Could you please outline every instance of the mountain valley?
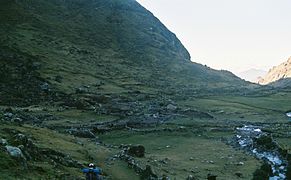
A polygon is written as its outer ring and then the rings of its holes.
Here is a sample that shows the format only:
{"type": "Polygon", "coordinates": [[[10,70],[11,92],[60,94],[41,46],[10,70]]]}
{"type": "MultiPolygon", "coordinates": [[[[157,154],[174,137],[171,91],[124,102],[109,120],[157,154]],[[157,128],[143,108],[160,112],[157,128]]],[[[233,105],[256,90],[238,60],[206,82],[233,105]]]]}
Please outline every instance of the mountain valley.
{"type": "Polygon", "coordinates": [[[284,82],[279,86],[254,84],[241,79],[227,71],[219,71],[192,61],[195,61],[174,33],[170,32],[154,15],[134,0],[49,0],[2,0],[0,4],[0,93],[0,179],[83,179],[81,169],[91,162],[102,168],[104,179],[159,179],[167,177],[171,179],[205,179],[213,177],[220,179],[254,179],[258,176],[264,177],[278,176],[263,168],[269,163],[263,159],[259,159],[249,153],[236,142],[237,129],[249,125],[256,126],[268,134],[267,142],[259,139],[257,143],[262,150],[280,151],[280,156],[286,165],[285,179],[291,178],[291,166],[286,164],[291,161],[290,121],[285,114],[291,111],[291,88],[284,82]],[[145,149],[141,154],[137,148],[145,149]]]}

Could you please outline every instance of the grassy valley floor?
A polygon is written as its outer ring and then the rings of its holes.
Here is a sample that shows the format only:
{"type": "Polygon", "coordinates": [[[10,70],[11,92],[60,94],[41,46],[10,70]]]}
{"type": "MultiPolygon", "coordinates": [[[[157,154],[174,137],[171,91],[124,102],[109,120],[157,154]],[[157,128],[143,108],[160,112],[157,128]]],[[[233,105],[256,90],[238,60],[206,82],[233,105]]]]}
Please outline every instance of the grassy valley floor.
{"type": "Polygon", "coordinates": [[[89,128],[98,124],[128,120],[114,115],[99,114],[91,110],[81,110],[70,108],[59,110],[59,106],[35,106],[24,108],[12,108],[13,116],[25,117],[30,116],[28,120],[20,123],[12,122],[5,116],[7,107],[1,106],[2,125],[0,129],[2,139],[6,139],[11,146],[24,146],[24,152],[30,155],[30,159],[25,160],[26,165],[8,155],[3,145],[1,147],[1,177],[13,179],[17,177],[30,179],[49,178],[83,178],[80,169],[90,162],[94,162],[104,170],[104,174],[107,179],[139,179],[139,175],[124,161],[116,157],[121,151],[120,145],[143,145],[145,149],[145,157],[134,159],[143,169],[147,165],[151,166],[154,173],[159,176],[166,175],[173,179],[186,179],[190,174],[199,179],[205,179],[208,174],[217,175],[217,179],[252,179],[254,171],[263,163],[247,153],[232,146],[228,142],[236,135],[235,128],[247,124],[254,124],[259,126],[264,130],[272,133],[279,145],[290,152],[290,126],[284,112],[291,108],[288,104],[286,95],[275,94],[267,97],[210,97],[196,98],[175,102],[179,108],[191,108],[211,114],[213,118],[181,116],[176,116],[165,122],[143,127],[130,127],[102,132],[94,132],[95,138],[83,138],[67,130],[78,128],[89,128]],[[34,143],[32,149],[23,142],[17,140],[18,134],[23,134],[34,143]],[[18,168],[12,168],[9,164],[12,164],[18,168]],[[43,120],[40,121],[32,120],[36,118],[43,120]]]}

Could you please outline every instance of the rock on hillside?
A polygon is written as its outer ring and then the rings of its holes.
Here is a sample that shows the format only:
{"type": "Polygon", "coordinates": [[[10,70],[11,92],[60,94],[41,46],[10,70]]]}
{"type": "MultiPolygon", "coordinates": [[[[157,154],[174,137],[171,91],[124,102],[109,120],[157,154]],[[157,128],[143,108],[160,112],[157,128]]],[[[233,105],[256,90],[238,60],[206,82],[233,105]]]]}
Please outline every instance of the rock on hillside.
{"type": "Polygon", "coordinates": [[[258,83],[263,85],[267,84],[280,80],[284,79],[291,78],[291,56],[287,61],[281,64],[270,69],[266,76],[265,76],[261,78],[260,79],[258,83]]]}

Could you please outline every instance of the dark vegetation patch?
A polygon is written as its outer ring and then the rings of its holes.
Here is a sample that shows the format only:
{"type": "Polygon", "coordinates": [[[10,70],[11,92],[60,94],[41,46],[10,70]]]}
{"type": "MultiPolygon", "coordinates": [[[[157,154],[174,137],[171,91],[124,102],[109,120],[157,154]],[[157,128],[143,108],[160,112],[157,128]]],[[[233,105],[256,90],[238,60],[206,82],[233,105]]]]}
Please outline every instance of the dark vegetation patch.
{"type": "Polygon", "coordinates": [[[254,172],[254,175],[253,180],[268,180],[269,178],[272,174],[272,170],[271,165],[270,165],[266,163],[264,163],[261,167],[254,172]]]}
{"type": "Polygon", "coordinates": [[[37,104],[41,102],[53,100],[54,95],[53,91],[50,86],[45,80],[40,77],[38,71],[41,65],[36,58],[24,53],[5,47],[1,47],[0,51],[0,104],[4,105],[23,106],[31,104],[37,104]]]}

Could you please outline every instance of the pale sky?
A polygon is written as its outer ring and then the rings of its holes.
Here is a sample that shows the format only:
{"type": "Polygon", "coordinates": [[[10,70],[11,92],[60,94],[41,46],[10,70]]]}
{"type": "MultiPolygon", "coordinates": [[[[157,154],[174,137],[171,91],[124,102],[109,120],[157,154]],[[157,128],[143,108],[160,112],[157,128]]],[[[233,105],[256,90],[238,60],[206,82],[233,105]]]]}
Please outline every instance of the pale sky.
{"type": "Polygon", "coordinates": [[[192,61],[207,65],[216,69],[225,69],[237,73],[249,69],[254,68],[266,70],[287,60],[291,55],[291,0],[136,0],[150,11],[158,18],[173,32],[174,32],[191,54],[192,61]]]}

